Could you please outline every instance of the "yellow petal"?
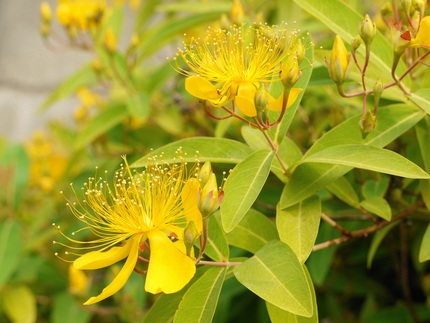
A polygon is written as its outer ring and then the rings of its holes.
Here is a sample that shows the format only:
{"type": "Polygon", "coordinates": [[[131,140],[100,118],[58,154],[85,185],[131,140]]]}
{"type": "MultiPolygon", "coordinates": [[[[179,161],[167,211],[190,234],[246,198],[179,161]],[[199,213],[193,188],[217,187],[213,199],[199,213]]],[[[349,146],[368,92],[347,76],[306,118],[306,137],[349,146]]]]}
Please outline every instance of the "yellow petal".
{"type": "Polygon", "coordinates": [[[110,284],[106,287],[103,290],[99,295],[95,297],[91,297],[84,305],[90,305],[98,302],[114,294],[118,291],[124,286],[128,279],[134,269],[138,259],[139,247],[140,242],[142,235],[139,235],[134,237],[129,240],[130,250],[128,257],[124,265],[118,274],[110,284]]]}
{"type": "Polygon", "coordinates": [[[155,230],[148,233],[148,237],[150,244],[150,258],[145,287],[145,291],[155,294],[160,292],[169,293],[174,293],[182,289],[191,279],[194,275],[196,270],[194,262],[182,252],[177,247],[162,231],[155,230]]]}
{"type": "Polygon", "coordinates": [[[190,76],[185,81],[185,90],[195,97],[205,100],[219,100],[220,96],[217,90],[208,80],[198,76],[190,76]]]}
{"type": "Polygon", "coordinates": [[[203,229],[202,216],[200,211],[198,208],[198,204],[199,192],[200,184],[196,178],[190,178],[185,184],[182,190],[181,196],[182,200],[182,205],[184,209],[184,212],[186,216],[187,222],[193,221],[199,233],[201,233],[203,229]]]}
{"type": "Polygon", "coordinates": [[[421,21],[420,23],[419,30],[415,38],[413,38],[410,42],[410,46],[413,47],[430,47],[430,16],[425,16],[421,21]]]}
{"type": "MultiPolygon", "coordinates": [[[[282,108],[283,95],[276,99],[269,95],[269,99],[268,108],[271,111],[279,112],[283,109],[282,108]]],[[[299,94],[304,90],[300,88],[292,88],[290,91],[286,108],[288,108],[292,105],[294,104],[297,99],[299,94]]]]}
{"type": "Polygon", "coordinates": [[[254,85],[250,82],[244,82],[240,83],[237,94],[235,98],[235,104],[241,112],[245,115],[249,117],[253,117],[257,115],[255,104],[255,97],[256,89],[254,85]]]}
{"type": "Polygon", "coordinates": [[[114,247],[106,251],[95,251],[87,253],[82,256],[78,258],[73,262],[73,266],[77,269],[84,270],[91,270],[103,268],[111,265],[125,258],[130,252],[131,243],[127,242],[124,246],[118,247],[114,247]]]}

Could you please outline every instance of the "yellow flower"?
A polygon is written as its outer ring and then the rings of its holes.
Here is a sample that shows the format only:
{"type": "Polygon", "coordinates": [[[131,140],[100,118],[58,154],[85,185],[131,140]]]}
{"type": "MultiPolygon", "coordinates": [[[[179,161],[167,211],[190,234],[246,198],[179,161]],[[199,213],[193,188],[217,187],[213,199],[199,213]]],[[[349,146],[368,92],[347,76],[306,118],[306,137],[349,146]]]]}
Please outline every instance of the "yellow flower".
{"type": "Polygon", "coordinates": [[[422,19],[419,26],[419,29],[415,37],[410,41],[409,46],[412,47],[424,47],[429,48],[430,46],[430,16],[426,16],[422,18],[422,19]]]}
{"type": "Polygon", "coordinates": [[[101,21],[106,10],[106,5],[104,0],[61,0],[57,7],[57,18],[60,24],[68,28],[74,27],[82,31],[86,31],[90,28],[98,26],[101,21]]]}
{"type": "Polygon", "coordinates": [[[88,242],[69,237],[59,231],[72,242],[81,245],[76,247],[68,246],[58,242],[53,242],[73,249],[90,251],[78,257],[73,263],[75,268],[81,270],[92,270],[106,267],[126,258],[125,264],[110,284],[97,296],[90,298],[84,305],[94,304],[112,295],[122,288],[134,269],[143,252],[149,250],[149,262],[145,287],[146,291],[152,293],[174,293],[183,288],[193,277],[196,270],[192,252],[188,257],[183,237],[183,230],[192,221],[200,235],[203,228],[203,220],[197,204],[199,184],[194,172],[188,172],[186,163],[182,160],[180,163],[169,166],[155,159],[150,159],[144,171],[132,173],[124,157],[125,164],[115,175],[115,179],[112,187],[103,178],[90,178],[84,189],[85,198],[82,202],[68,203],[73,214],[86,226],[72,235],[84,230],[90,230],[97,238],[88,242]]]}
{"type": "Polygon", "coordinates": [[[180,49],[174,60],[181,56],[191,71],[181,68],[177,62],[176,70],[188,77],[185,82],[185,89],[192,95],[200,99],[209,101],[215,107],[221,107],[231,102],[246,116],[253,117],[257,115],[257,109],[255,105],[255,97],[259,88],[266,83],[281,81],[282,77],[280,75],[282,62],[292,55],[296,55],[296,47],[298,38],[297,31],[289,31],[285,28],[285,24],[270,27],[263,24],[255,24],[245,29],[244,24],[240,27],[234,27],[231,31],[209,28],[207,36],[203,39],[192,37],[189,43],[184,43],[184,49],[180,49]]]}
{"type": "Polygon", "coordinates": [[[329,71],[330,75],[334,82],[339,83],[343,83],[346,79],[348,77],[350,64],[350,55],[347,50],[345,46],[343,41],[339,35],[336,35],[331,54],[331,58],[329,64],[329,71]]]}

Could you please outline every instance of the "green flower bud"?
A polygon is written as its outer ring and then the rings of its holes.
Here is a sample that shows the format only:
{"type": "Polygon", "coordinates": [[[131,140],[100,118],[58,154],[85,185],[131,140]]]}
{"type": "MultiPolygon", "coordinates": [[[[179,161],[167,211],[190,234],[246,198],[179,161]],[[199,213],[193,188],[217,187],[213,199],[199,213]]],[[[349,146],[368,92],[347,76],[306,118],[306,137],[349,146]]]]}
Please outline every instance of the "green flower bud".
{"type": "Polygon", "coordinates": [[[361,117],[360,122],[360,127],[363,134],[364,135],[366,135],[374,130],[377,124],[376,114],[375,116],[371,111],[368,111],[361,117]]]}
{"type": "Polygon", "coordinates": [[[382,94],[384,90],[384,85],[381,79],[379,79],[374,85],[373,92],[374,90],[374,105],[376,109],[379,105],[380,99],[382,94]]]}
{"type": "Polygon", "coordinates": [[[200,235],[195,225],[194,221],[189,221],[183,232],[183,240],[186,247],[186,252],[187,256],[191,257],[191,252],[195,241],[200,235]]]}
{"type": "Polygon", "coordinates": [[[298,58],[292,55],[288,57],[286,61],[282,64],[280,74],[281,82],[283,83],[284,87],[291,88],[293,87],[295,83],[299,80],[302,74],[302,72],[299,68],[298,58]]]}
{"type": "Polygon", "coordinates": [[[373,40],[376,34],[376,25],[371,19],[367,13],[364,20],[359,24],[359,32],[360,36],[363,40],[366,46],[369,46],[373,40]]]}
{"type": "Polygon", "coordinates": [[[393,13],[393,8],[391,3],[390,2],[386,2],[381,8],[381,16],[386,17],[391,16],[393,13]]]}
{"type": "Polygon", "coordinates": [[[269,96],[264,86],[262,85],[260,85],[260,86],[256,93],[255,98],[255,106],[258,112],[259,111],[263,110],[267,107],[269,99],[269,96]]]}
{"type": "Polygon", "coordinates": [[[295,51],[295,55],[297,59],[298,64],[300,64],[304,58],[305,56],[306,51],[305,48],[302,43],[300,39],[298,39],[296,43],[294,51],[295,51]]]}
{"type": "Polygon", "coordinates": [[[424,15],[426,6],[426,1],[422,0],[412,0],[411,9],[417,12],[419,12],[421,17],[424,15]]]}
{"type": "Polygon", "coordinates": [[[215,174],[211,173],[209,178],[205,185],[202,187],[199,203],[199,209],[203,216],[203,217],[207,217],[213,213],[218,209],[223,198],[223,192],[219,192],[218,189],[216,178],[215,174]]]}
{"type": "Polygon", "coordinates": [[[351,51],[354,52],[360,47],[361,43],[361,37],[359,36],[355,36],[357,37],[354,37],[351,43],[351,51]]]}
{"type": "Polygon", "coordinates": [[[413,0],[401,0],[401,7],[404,11],[407,14],[405,15],[409,15],[411,9],[412,1],[413,0]]]}
{"type": "Polygon", "coordinates": [[[393,48],[395,56],[396,57],[400,57],[404,52],[409,45],[412,37],[411,32],[407,30],[405,31],[398,31],[395,36],[393,42],[393,48]]]}
{"type": "Polygon", "coordinates": [[[201,187],[205,186],[205,185],[209,179],[212,172],[211,162],[210,161],[206,161],[200,169],[198,173],[197,178],[199,181],[201,187]]]}

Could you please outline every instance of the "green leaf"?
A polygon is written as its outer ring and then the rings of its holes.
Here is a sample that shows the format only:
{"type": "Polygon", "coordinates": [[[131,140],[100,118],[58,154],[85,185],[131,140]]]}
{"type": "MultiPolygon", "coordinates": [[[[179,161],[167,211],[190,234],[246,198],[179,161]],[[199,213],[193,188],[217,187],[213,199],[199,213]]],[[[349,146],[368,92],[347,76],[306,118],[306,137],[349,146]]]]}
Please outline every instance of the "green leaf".
{"type": "Polygon", "coordinates": [[[430,180],[420,180],[420,187],[419,185],[421,195],[428,210],[430,210],[430,180]]]}
{"type": "MultiPolygon", "coordinates": [[[[293,0],[296,4],[319,20],[323,23],[336,34],[340,35],[344,39],[346,43],[350,43],[353,38],[358,34],[358,29],[359,23],[363,21],[364,17],[355,11],[343,1],[339,0],[322,1],[318,0],[293,0]]],[[[393,52],[392,45],[383,34],[378,31],[372,43],[371,50],[371,62],[380,69],[380,76],[387,85],[391,80],[390,76],[391,74],[391,68],[393,60],[393,52]]],[[[401,72],[405,70],[405,64],[400,62],[397,71],[401,72]]],[[[361,46],[358,50],[362,55],[365,50],[365,46],[361,46]]]]}
{"type": "Polygon", "coordinates": [[[220,208],[223,228],[226,232],[230,232],[242,219],[249,210],[257,198],[267,179],[269,174],[272,161],[274,156],[274,152],[269,150],[259,150],[251,154],[236,166],[228,177],[224,187],[224,198],[220,208]]]}
{"type": "Polygon", "coordinates": [[[128,113],[132,116],[137,118],[141,120],[145,120],[148,118],[150,109],[149,104],[150,99],[148,95],[144,93],[137,93],[137,94],[130,96],[127,100],[127,107],[128,113]]]}
{"type": "Polygon", "coordinates": [[[249,147],[237,141],[223,138],[201,137],[195,137],[180,140],[169,144],[154,150],[150,153],[144,156],[132,164],[131,167],[142,167],[146,166],[148,159],[157,155],[158,156],[163,152],[163,160],[167,163],[177,162],[178,155],[177,150],[181,148],[185,161],[190,162],[195,162],[197,158],[201,162],[209,160],[214,163],[238,163],[248,156],[253,150],[249,147]]]}
{"type": "Polygon", "coordinates": [[[359,198],[356,192],[349,181],[344,177],[339,177],[328,185],[327,186],[326,188],[338,198],[347,204],[355,208],[359,207],[359,198]]]}
{"type": "Polygon", "coordinates": [[[0,223],[0,288],[6,283],[17,267],[19,263],[20,257],[20,253],[22,248],[21,243],[21,230],[20,226],[18,222],[14,220],[5,220],[0,223]]]}
{"type": "MultiPolygon", "coordinates": [[[[415,129],[418,143],[420,148],[421,156],[423,160],[424,165],[424,169],[429,172],[430,170],[430,149],[428,149],[430,134],[430,117],[428,116],[422,120],[416,125],[415,129]]],[[[429,105],[430,107],[430,102],[429,105]]]]}
{"type": "Polygon", "coordinates": [[[312,317],[305,317],[296,315],[281,309],[270,303],[266,302],[267,309],[272,323],[319,323],[318,316],[316,297],[315,290],[314,291],[312,280],[308,271],[304,265],[304,270],[309,286],[311,286],[311,291],[312,303],[314,310],[312,317]]]}
{"type": "Polygon", "coordinates": [[[82,149],[94,140],[99,136],[105,133],[112,128],[121,122],[127,115],[127,109],[121,104],[115,102],[111,102],[105,109],[91,120],[80,133],[78,137],[74,148],[77,150],[82,149]]]}
{"type": "Polygon", "coordinates": [[[226,268],[218,268],[211,268],[199,279],[190,287],[184,295],[176,313],[175,312],[174,322],[211,322],[215,312],[222,286],[226,273],[226,268]]]}
{"type": "Polygon", "coordinates": [[[347,166],[374,171],[407,178],[411,178],[426,179],[430,177],[424,170],[404,157],[392,151],[377,147],[371,146],[352,144],[344,144],[335,146],[322,150],[302,159],[301,163],[321,163],[347,166]]]}
{"type": "Polygon", "coordinates": [[[366,180],[366,182],[362,185],[361,192],[364,198],[370,198],[376,196],[383,197],[386,193],[388,189],[390,181],[390,177],[388,176],[381,176],[378,180],[370,179],[371,180],[366,180]]]}
{"type": "Polygon", "coordinates": [[[230,245],[238,247],[255,254],[260,249],[269,241],[279,238],[275,225],[267,216],[251,208],[244,217],[234,229],[227,234],[227,238],[230,245]]]}
{"type": "Polygon", "coordinates": [[[55,323],[72,323],[76,322],[85,323],[90,321],[92,316],[91,311],[87,311],[81,304],[77,303],[76,299],[72,297],[69,293],[65,292],[54,297],[52,313],[50,322],[55,323]]]}
{"type": "Polygon", "coordinates": [[[71,95],[75,93],[79,88],[83,87],[87,87],[96,83],[97,82],[97,78],[93,70],[92,66],[89,64],[84,66],[74,74],[61,83],[49,96],[39,108],[42,112],[54,103],[71,95]]]}
{"type": "Polygon", "coordinates": [[[208,256],[215,261],[221,262],[228,260],[229,256],[229,248],[226,236],[223,230],[218,216],[212,215],[209,221],[208,232],[208,239],[205,251],[204,253],[208,256]]]}
{"type": "Polygon", "coordinates": [[[309,284],[303,268],[292,249],[286,244],[280,241],[275,240],[268,243],[252,257],[241,264],[235,267],[234,273],[238,281],[250,290],[266,301],[284,310],[300,316],[311,317],[316,309],[313,309],[311,287],[309,284]]]}
{"type": "Polygon", "coordinates": [[[429,87],[424,89],[420,89],[413,93],[409,96],[410,100],[415,103],[421,108],[428,114],[430,114],[430,91],[429,87]]]}
{"type": "Polygon", "coordinates": [[[374,235],[371,243],[367,257],[367,268],[371,268],[372,263],[375,255],[381,243],[385,237],[394,227],[400,223],[401,222],[397,221],[392,223],[391,223],[383,228],[374,235]]]}
{"type": "Polygon", "coordinates": [[[378,196],[374,196],[366,199],[360,202],[360,205],[366,210],[388,221],[390,221],[392,216],[391,208],[387,201],[383,198],[378,196]]]}
{"type": "Polygon", "coordinates": [[[20,285],[22,286],[9,287],[4,291],[3,296],[3,307],[4,311],[9,318],[11,322],[22,323],[27,323],[36,322],[37,314],[36,298],[31,289],[24,285],[20,285]]]}
{"type": "Polygon", "coordinates": [[[276,219],[276,224],[280,239],[282,241],[289,245],[294,252],[301,263],[304,263],[311,253],[318,233],[321,215],[321,202],[318,196],[313,196],[285,209],[280,209],[278,204],[276,219]]]}
{"type": "MultiPolygon", "coordinates": [[[[383,147],[391,142],[408,130],[423,118],[426,114],[414,106],[403,104],[399,104],[379,108],[378,113],[378,124],[375,130],[364,139],[358,125],[361,114],[347,120],[324,135],[310,148],[304,157],[305,158],[319,151],[333,146],[347,144],[358,144],[379,147],[383,147]]],[[[297,203],[318,191],[339,177],[351,170],[351,167],[336,165],[310,165],[305,163],[297,166],[294,170],[289,181],[285,187],[281,197],[281,207],[284,208],[297,203]]]]}
{"type": "Polygon", "coordinates": [[[419,252],[419,261],[422,262],[430,260],[430,224],[429,224],[424,234],[421,244],[419,252]]]}

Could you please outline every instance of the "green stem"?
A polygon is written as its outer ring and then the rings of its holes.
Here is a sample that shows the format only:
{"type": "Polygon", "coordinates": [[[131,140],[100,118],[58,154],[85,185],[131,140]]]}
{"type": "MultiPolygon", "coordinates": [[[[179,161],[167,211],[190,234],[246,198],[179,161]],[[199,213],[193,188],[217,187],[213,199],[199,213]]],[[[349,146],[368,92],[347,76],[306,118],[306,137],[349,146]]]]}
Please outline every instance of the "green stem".
{"type": "Polygon", "coordinates": [[[202,265],[206,265],[222,267],[230,267],[237,266],[243,263],[241,262],[227,262],[229,261],[222,262],[206,261],[202,261],[202,260],[197,263],[197,264],[202,265]]]}

